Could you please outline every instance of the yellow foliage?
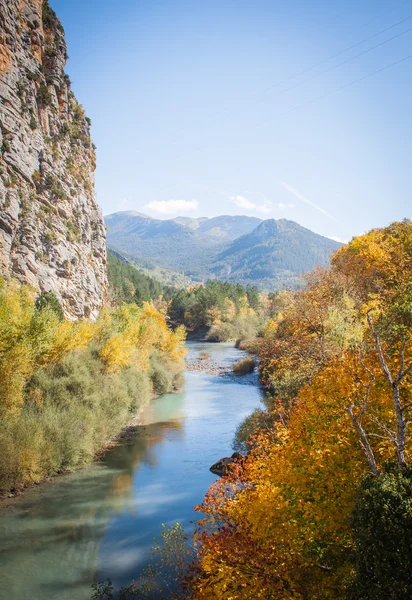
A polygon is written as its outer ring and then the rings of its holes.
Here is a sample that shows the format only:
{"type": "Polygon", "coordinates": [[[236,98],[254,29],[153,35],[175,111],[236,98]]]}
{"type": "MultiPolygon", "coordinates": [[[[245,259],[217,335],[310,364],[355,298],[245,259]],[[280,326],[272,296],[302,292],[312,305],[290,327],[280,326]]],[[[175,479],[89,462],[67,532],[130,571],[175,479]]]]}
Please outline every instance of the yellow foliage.
{"type": "Polygon", "coordinates": [[[183,347],[185,336],[185,328],[179,328],[174,332],[168,328],[164,317],[151,303],[145,303],[141,309],[135,305],[123,305],[113,313],[112,322],[116,324],[115,334],[107,339],[100,351],[100,357],[104,364],[107,372],[116,372],[124,367],[135,365],[139,370],[146,371],[149,366],[149,358],[155,349],[165,353],[175,360],[181,358],[184,353],[183,347]]]}
{"type": "MultiPolygon", "coordinates": [[[[25,400],[25,389],[35,370],[49,365],[61,363],[68,354],[85,350],[92,342],[98,346],[100,357],[107,373],[113,373],[132,365],[143,371],[148,369],[150,356],[156,350],[163,352],[173,360],[180,360],[184,353],[183,347],[185,336],[184,329],[180,328],[174,332],[167,327],[165,317],[151,304],[146,303],[141,309],[136,304],[128,305],[124,304],[116,310],[103,310],[97,322],[83,321],[74,322],[63,321],[49,308],[39,310],[35,308],[36,293],[29,286],[23,285],[12,279],[0,279],[0,410],[10,416],[18,416],[25,400]]],[[[41,401],[37,397],[36,404],[41,401]]]]}

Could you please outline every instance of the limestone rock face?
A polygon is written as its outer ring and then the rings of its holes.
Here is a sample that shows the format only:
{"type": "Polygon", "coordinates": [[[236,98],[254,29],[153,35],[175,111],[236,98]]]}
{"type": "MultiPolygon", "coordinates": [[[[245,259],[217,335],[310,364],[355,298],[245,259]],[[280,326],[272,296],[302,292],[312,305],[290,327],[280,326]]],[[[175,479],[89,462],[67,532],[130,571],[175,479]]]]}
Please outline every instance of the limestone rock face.
{"type": "Polygon", "coordinates": [[[95,318],[100,310],[107,284],[105,226],[95,198],[94,185],[95,153],[90,136],[90,123],[71,90],[69,78],[63,71],[67,58],[64,30],[48,3],[41,0],[0,0],[0,275],[11,275],[41,291],[53,291],[61,302],[67,317],[73,319],[84,317],[95,318]]]}

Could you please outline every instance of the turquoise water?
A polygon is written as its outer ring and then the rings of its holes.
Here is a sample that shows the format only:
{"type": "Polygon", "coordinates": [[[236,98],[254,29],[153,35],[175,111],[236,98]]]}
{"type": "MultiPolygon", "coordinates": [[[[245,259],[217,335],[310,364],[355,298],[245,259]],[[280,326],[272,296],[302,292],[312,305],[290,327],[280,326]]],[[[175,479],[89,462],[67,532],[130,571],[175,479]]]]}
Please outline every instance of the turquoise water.
{"type": "MultiPolygon", "coordinates": [[[[159,536],[162,522],[169,525],[179,521],[190,531],[190,521],[197,518],[192,506],[200,503],[208,487],[216,478],[208,469],[217,459],[230,454],[236,425],[260,403],[261,393],[252,377],[235,380],[200,373],[186,373],[184,389],[181,393],[159,397],[146,408],[142,416],[142,424],[127,442],[108,451],[103,461],[75,473],[57,478],[52,482],[35,488],[4,506],[0,506],[0,600],[90,600],[92,581],[110,578],[117,586],[129,583],[148,563],[154,538],[159,536]]],[[[229,364],[240,357],[231,344],[188,343],[189,355],[193,356],[206,349],[217,362],[229,364]]]]}

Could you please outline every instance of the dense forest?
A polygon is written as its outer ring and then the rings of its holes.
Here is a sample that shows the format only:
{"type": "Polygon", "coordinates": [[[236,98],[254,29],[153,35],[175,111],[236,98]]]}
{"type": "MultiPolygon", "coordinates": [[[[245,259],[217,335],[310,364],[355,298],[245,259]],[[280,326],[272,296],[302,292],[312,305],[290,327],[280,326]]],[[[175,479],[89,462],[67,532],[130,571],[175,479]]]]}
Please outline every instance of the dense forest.
{"type": "Polygon", "coordinates": [[[107,268],[112,298],[116,302],[124,302],[128,303],[132,302],[142,306],[142,303],[157,299],[163,294],[163,285],[153,278],[141,272],[131,264],[120,258],[108,250],[107,259],[107,268]]]}
{"type": "Polygon", "coordinates": [[[275,294],[261,294],[256,287],[212,280],[206,283],[179,289],[171,286],[163,286],[157,281],[140,271],[132,265],[109,252],[108,257],[108,272],[111,298],[115,302],[131,302],[140,306],[147,301],[152,301],[165,312],[168,322],[173,326],[184,325],[189,332],[205,327],[209,329],[208,340],[215,341],[243,340],[256,337],[263,329],[265,323],[270,316],[275,294]]]}
{"type": "Polygon", "coordinates": [[[198,511],[204,513],[196,532],[198,571],[193,578],[191,592],[196,599],[250,599],[252,589],[254,598],[301,599],[406,600],[412,596],[411,553],[412,511],[411,443],[409,421],[412,398],[412,222],[406,220],[357,238],[333,255],[331,269],[318,269],[308,276],[305,289],[280,293],[277,313],[267,324],[259,349],[261,379],[268,393],[268,411],[249,420],[248,455],[234,466],[228,475],[212,485],[198,511]]]}
{"type": "Polygon", "coordinates": [[[260,294],[257,288],[252,286],[243,287],[239,284],[211,280],[206,285],[184,290],[174,291],[171,296],[168,308],[168,314],[172,322],[184,324],[188,330],[196,330],[203,327],[210,327],[207,337],[211,341],[218,341],[241,340],[256,337],[263,328],[270,310],[271,300],[267,295],[260,294]]]}

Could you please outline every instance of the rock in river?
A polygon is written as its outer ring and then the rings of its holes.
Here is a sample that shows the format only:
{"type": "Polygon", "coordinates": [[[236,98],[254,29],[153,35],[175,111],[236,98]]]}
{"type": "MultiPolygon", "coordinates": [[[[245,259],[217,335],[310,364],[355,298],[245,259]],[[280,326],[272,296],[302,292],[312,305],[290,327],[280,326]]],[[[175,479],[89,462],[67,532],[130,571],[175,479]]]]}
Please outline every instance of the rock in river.
{"type": "Polygon", "coordinates": [[[229,465],[231,465],[237,459],[243,459],[244,455],[238,452],[234,452],[231,457],[226,457],[222,458],[210,467],[210,471],[216,475],[223,476],[227,474],[229,465]]]}

